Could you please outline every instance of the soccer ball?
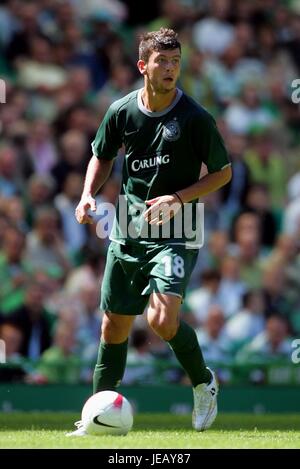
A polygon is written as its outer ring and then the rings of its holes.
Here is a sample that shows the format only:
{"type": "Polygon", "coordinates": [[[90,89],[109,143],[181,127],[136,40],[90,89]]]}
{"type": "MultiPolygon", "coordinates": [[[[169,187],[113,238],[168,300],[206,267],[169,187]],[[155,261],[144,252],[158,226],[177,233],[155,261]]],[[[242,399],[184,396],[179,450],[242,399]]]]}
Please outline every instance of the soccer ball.
{"type": "Polygon", "coordinates": [[[112,391],[102,391],[95,394],[88,399],[83,407],[81,419],[85,430],[87,434],[94,435],[108,434],[111,435],[126,435],[132,427],[133,423],[133,414],[131,406],[127,399],[119,393],[112,391]]]}

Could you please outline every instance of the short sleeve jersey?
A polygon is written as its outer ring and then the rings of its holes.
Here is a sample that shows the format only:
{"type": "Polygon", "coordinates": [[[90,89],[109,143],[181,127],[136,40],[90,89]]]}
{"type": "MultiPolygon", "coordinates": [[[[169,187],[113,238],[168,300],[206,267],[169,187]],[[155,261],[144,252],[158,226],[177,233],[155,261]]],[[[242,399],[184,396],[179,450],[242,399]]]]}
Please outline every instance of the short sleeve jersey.
{"type": "MultiPolygon", "coordinates": [[[[110,160],[116,157],[120,146],[125,145],[125,159],[123,165],[123,176],[121,188],[121,194],[126,202],[126,213],[127,225],[120,221],[120,216],[125,217],[123,204],[121,210],[117,207],[114,225],[111,235],[111,239],[124,243],[136,242],[147,243],[157,241],[166,242],[159,237],[155,240],[143,236],[145,224],[143,217],[138,215],[136,208],[140,207],[141,211],[147,208],[145,201],[159,196],[172,194],[191,185],[199,180],[202,163],[206,164],[209,174],[221,170],[230,164],[224,143],[213,118],[208,112],[179,89],[175,98],[169,107],[159,112],[149,112],[142,103],[142,89],[133,92],[112,104],[109,108],[97,132],[95,139],[92,143],[93,154],[100,159],[110,160]],[[130,222],[134,229],[134,235],[130,235],[127,228],[130,222]]],[[[176,242],[171,230],[169,242],[176,242]]]]}

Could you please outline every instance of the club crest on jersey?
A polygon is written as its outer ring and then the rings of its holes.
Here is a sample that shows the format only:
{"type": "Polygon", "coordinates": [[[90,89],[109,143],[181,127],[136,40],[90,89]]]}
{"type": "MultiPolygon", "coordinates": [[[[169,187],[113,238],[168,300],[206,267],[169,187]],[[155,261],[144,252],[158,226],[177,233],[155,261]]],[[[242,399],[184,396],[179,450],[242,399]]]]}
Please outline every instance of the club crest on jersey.
{"type": "Polygon", "coordinates": [[[163,138],[168,141],[174,141],[178,140],[181,134],[181,131],[177,120],[175,119],[174,119],[170,121],[163,126],[163,138]]]}

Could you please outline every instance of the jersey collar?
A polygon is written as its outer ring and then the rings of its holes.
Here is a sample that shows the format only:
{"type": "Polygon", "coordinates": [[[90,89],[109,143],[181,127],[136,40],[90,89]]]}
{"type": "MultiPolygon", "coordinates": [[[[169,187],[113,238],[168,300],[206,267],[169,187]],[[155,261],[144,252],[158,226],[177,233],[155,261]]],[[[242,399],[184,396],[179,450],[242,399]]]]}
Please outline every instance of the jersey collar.
{"type": "Polygon", "coordinates": [[[144,106],[142,100],[142,96],[141,98],[143,88],[142,88],[138,90],[137,98],[137,102],[139,110],[146,115],[150,117],[160,117],[166,114],[176,106],[183,94],[183,90],[176,88],[177,90],[177,94],[175,98],[171,104],[165,109],[161,111],[155,112],[150,111],[144,106]]]}

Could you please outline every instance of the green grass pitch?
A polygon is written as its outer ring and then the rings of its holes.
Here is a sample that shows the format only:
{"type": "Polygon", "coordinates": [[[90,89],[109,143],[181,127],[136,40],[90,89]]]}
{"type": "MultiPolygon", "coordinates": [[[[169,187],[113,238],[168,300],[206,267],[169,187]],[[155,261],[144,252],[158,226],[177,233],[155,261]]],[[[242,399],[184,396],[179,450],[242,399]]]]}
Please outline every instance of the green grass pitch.
{"type": "Polygon", "coordinates": [[[126,436],[73,437],[69,438],[65,437],[65,432],[72,430],[73,422],[78,419],[78,415],[63,413],[1,413],[0,418],[0,448],[66,448],[73,449],[110,448],[117,449],[148,448],[152,449],[169,448],[187,449],[194,448],[300,448],[300,415],[282,414],[251,415],[247,414],[220,414],[212,428],[206,432],[198,433],[191,429],[191,417],[166,414],[144,414],[136,415],[132,431],[126,436]]]}

